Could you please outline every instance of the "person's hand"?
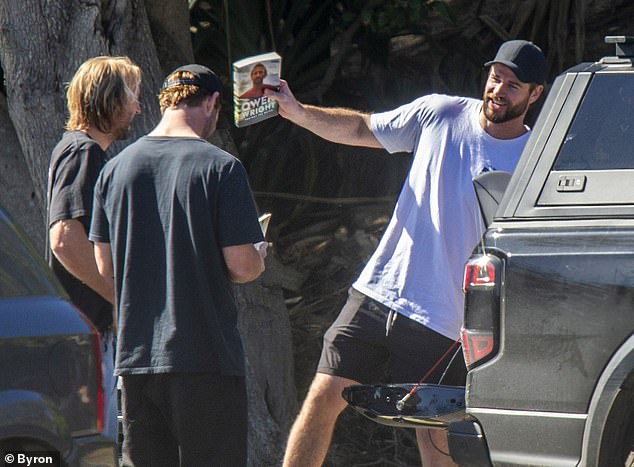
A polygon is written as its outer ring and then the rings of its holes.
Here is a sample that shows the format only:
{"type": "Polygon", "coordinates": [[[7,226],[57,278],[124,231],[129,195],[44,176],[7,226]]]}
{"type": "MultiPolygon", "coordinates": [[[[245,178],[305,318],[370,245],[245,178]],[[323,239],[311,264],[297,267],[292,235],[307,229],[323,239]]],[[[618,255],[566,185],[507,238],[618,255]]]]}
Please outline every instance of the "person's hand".
{"type": "Polygon", "coordinates": [[[254,246],[260,255],[262,259],[265,259],[267,255],[267,251],[269,244],[267,241],[263,241],[261,242],[254,244],[254,246]]]}
{"type": "Polygon", "coordinates": [[[292,121],[296,120],[303,109],[302,105],[297,100],[289,88],[288,83],[284,80],[280,80],[279,92],[268,89],[264,89],[264,94],[271,99],[278,102],[279,114],[283,117],[292,121]]]}

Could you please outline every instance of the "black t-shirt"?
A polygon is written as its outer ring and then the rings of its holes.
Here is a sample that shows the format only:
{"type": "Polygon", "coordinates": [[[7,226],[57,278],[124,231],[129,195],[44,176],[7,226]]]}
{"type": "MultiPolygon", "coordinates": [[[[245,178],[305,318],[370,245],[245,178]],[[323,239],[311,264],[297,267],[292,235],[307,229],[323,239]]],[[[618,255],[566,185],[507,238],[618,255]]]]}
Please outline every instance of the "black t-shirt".
{"type": "MultiPolygon", "coordinates": [[[[74,219],[80,221],[88,235],[92,211],[94,186],[99,173],[107,161],[107,156],[97,143],[82,131],[67,131],[52,152],[49,169],[48,190],[48,228],[60,220],[74,219]]],[[[67,271],[49,250],[49,264],[69,295],[71,300],[92,322],[101,333],[112,325],[112,305],[67,271]]]]}
{"type": "Polygon", "coordinates": [[[144,137],[125,149],[105,166],[95,188],[94,212],[90,234],[91,241],[111,243],[118,300],[119,320],[116,374],[127,374],[182,372],[213,372],[231,375],[244,375],[242,344],[237,329],[237,311],[222,251],[223,247],[259,242],[263,239],[252,194],[244,168],[236,158],[201,139],[144,137]]]}

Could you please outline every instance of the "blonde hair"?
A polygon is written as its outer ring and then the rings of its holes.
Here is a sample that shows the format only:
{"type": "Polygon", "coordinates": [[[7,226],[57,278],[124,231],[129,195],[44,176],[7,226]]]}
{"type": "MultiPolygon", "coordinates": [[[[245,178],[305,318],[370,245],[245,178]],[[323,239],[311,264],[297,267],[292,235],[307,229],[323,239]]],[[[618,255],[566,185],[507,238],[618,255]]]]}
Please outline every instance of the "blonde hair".
{"type": "Polygon", "coordinates": [[[80,66],[69,84],[67,91],[67,104],[69,112],[69,117],[65,127],[68,130],[84,130],[91,126],[95,126],[100,132],[109,133],[115,121],[129,101],[137,98],[136,94],[140,88],[142,73],[140,68],[127,57],[100,56],[89,59],[80,66]]]}
{"type": "MultiPolygon", "coordinates": [[[[177,84],[168,87],[161,90],[159,94],[159,103],[162,114],[168,108],[175,107],[181,103],[194,107],[200,105],[206,96],[210,95],[210,92],[201,87],[194,85],[177,84]]],[[[195,75],[187,71],[176,71],[166,77],[165,82],[176,81],[183,79],[195,79],[195,75]]]]}

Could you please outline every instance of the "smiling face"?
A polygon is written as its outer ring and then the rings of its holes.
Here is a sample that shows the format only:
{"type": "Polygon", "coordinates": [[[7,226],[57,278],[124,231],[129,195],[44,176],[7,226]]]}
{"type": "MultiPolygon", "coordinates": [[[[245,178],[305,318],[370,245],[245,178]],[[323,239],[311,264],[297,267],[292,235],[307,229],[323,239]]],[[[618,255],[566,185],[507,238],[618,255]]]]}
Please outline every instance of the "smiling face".
{"type": "Polygon", "coordinates": [[[534,91],[537,85],[521,82],[509,67],[496,63],[491,66],[485,88],[483,99],[483,112],[486,119],[492,123],[504,123],[518,118],[519,117],[523,118],[529,107],[539,97],[539,93],[536,97],[534,91]]]}
{"type": "Polygon", "coordinates": [[[260,85],[262,84],[264,79],[267,75],[267,71],[265,67],[262,65],[255,65],[250,74],[251,79],[254,85],[260,85]]]}

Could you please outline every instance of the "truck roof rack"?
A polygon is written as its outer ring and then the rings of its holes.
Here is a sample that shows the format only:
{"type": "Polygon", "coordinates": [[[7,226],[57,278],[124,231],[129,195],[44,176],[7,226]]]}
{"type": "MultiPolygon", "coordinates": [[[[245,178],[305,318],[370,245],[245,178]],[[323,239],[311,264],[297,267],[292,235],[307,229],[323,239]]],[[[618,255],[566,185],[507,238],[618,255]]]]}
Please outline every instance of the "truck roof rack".
{"type": "Polygon", "coordinates": [[[605,36],[604,41],[609,44],[615,44],[616,56],[620,58],[634,57],[634,36],[605,36]]]}
{"type": "Polygon", "coordinates": [[[611,44],[615,44],[616,54],[615,56],[607,56],[600,59],[598,64],[606,66],[629,67],[633,67],[634,51],[634,36],[605,36],[604,39],[605,43],[611,44]]]}

